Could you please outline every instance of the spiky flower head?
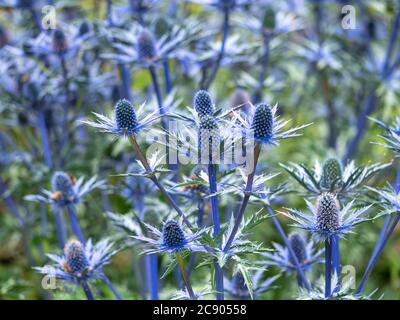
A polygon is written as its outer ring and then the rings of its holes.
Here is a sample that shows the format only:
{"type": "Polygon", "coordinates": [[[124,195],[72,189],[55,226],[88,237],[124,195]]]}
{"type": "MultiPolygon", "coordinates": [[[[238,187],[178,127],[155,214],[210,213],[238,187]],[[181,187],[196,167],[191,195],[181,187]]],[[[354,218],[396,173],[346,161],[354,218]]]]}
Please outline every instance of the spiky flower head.
{"type": "Polygon", "coordinates": [[[61,30],[60,29],[56,29],[53,33],[52,43],[53,49],[54,52],[60,54],[64,53],[67,49],[68,46],[66,37],[65,33],[61,30]]]}
{"type": "MultiPolygon", "coordinates": [[[[304,264],[307,260],[308,258],[307,249],[307,245],[303,237],[298,233],[291,233],[289,236],[289,242],[294,253],[300,264],[304,264]]],[[[294,260],[292,256],[289,257],[290,262],[294,265],[294,260]]]]}
{"type": "Polygon", "coordinates": [[[64,248],[64,253],[66,261],[65,262],[65,268],[66,272],[68,272],[76,274],[81,273],[87,268],[89,264],[86,256],[84,247],[81,242],[75,240],[71,240],[67,242],[64,248]]]}
{"type": "Polygon", "coordinates": [[[221,141],[220,133],[217,121],[214,117],[209,115],[204,115],[200,120],[198,136],[198,143],[200,156],[202,160],[210,161],[217,160],[215,157],[218,156],[219,149],[221,141]]]}
{"type": "Polygon", "coordinates": [[[193,100],[193,104],[196,111],[199,115],[201,117],[207,115],[212,115],[214,112],[214,106],[213,101],[209,93],[205,90],[200,90],[196,92],[196,93],[193,100]]]}
{"type": "Polygon", "coordinates": [[[139,35],[137,42],[137,50],[139,59],[144,60],[153,60],[157,55],[157,51],[156,44],[154,36],[149,30],[145,29],[143,29],[139,35]]]}
{"type": "Polygon", "coordinates": [[[78,30],[79,36],[83,36],[89,33],[91,29],[91,25],[90,25],[89,21],[85,20],[83,20],[80,25],[79,28],[79,32],[78,30]]]}
{"type": "Polygon", "coordinates": [[[336,197],[330,193],[323,193],[318,197],[316,206],[317,214],[316,219],[317,226],[320,230],[333,231],[339,228],[340,223],[339,218],[340,211],[336,197]]]}
{"type": "Polygon", "coordinates": [[[75,192],[73,186],[73,181],[67,173],[59,171],[55,172],[51,180],[52,190],[55,194],[59,193],[63,198],[71,200],[75,197],[75,192]]]}
{"type": "Polygon", "coordinates": [[[254,115],[251,129],[254,131],[254,135],[255,139],[266,140],[272,138],[273,134],[274,116],[271,108],[268,104],[262,103],[256,106],[255,114],[254,115]]]}
{"type": "Polygon", "coordinates": [[[339,184],[342,180],[342,166],[340,162],[336,159],[334,158],[328,158],[323,164],[321,180],[321,186],[326,189],[331,189],[334,185],[339,184]]]}
{"type": "Polygon", "coordinates": [[[182,229],[178,223],[172,220],[170,220],[165,223],[163,227],[162,233],[164,245],[165,245],[172,249],[175,249],[184,247],[186,240],[184,233],[182,229]]]}
{"type": "Polygon", "coordinates": [[[127,100],[125,99],[121,99],[116,103],[115,108],[115,116],[116,122],[118,129],[130,133],[128,132],[133,132],[136,130],[138,123],[136,113],[134,109],[132,104],[127,100]]]}

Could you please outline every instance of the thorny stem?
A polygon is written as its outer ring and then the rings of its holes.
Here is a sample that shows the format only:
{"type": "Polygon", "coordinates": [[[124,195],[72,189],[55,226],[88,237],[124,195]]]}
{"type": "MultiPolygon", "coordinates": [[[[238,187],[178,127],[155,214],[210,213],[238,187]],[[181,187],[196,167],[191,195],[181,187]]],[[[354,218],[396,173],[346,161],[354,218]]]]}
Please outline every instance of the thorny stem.
{"type": "Polygon", "coordinates": [[[83,280],[82,282],[81,280],[81,285],[87,298],[87,300],[94,300],[94,297],[92,292],[87,282],[83,280]]]}
{"type": "Polygon", "coordinates": [[[254,150],[254,158],[252,171],[248,177],[246,185],[245,192],[240,208],[236,216],[234,226],[223,250],[226,254],[230,248],[242,221],[246,207],[248,203],[252,189],[257,164],[261,149],[260,143],[256,143],[254,150]]]}
{"type": "Polygon", "coordinates": [[[78,219],[76,214],[76,210],[74,206],[69,206],[68,205],[67,210],[72,228],[79,241],[84,245],[86,244],[86,242],[80,227],[79,224],[78,219]]]}
{"type": "Polygon", "coordinates": [[[136,140],[137,139],[133,136],[129,136],[129,140],[139,161],[140,161],[147,172],[151,175],[150,178],[153,182],[167,199],[170,204],[175,210],[178,214],[180,216],[181,216],[184,222],[189,228],[193,227],[191,223],[189,221],[186,216],[176,203],[174,199],[172,197],[159,181],[152,170],[148,162],[136,140]]]}
{"type": "Polygon", "coordinates": [[[192,288],[190,280],[186,272],[183,259],[181,255],[178,253],[176,253],[176,260],[180,271],[184,282],[188,292],[191,299],[192,300],[197,300],[197,297],[196,297],[192,288]]]}
{"type": "Polygon", "coordinates": [[[54,214],[56,232],[59,243],[61,249],[63,249],[65,245],[67,236],[66,237],[66,232],[64,224],[63,217],[62,213],[58,207],[53,206],[53,216],[54,214]]]}
{"type": "Polygon", "coordinates": [[[158,294],[158,273],[157,260],[157,256],[156,254],[152,254],[145,257],[146,269],[150,294],[150,299],[153,300],[157,300],[159,299],[158,294]]]}
{"type": "MultiPolygon", "coordinates": [[[[160,116],[163,116],[165,113],[165,109],[163,105],[162,96],[162,95],[159,83],[158,82],[157,73],[155,67],[151,65],[149,68],[149,70],[151,77],[153,85],[157,100],[159,111],[160,116]]],[[[161,118],[162,122],[162,125],[164,129],[168,129],[167,128],[164,118],[161,118]]]]}

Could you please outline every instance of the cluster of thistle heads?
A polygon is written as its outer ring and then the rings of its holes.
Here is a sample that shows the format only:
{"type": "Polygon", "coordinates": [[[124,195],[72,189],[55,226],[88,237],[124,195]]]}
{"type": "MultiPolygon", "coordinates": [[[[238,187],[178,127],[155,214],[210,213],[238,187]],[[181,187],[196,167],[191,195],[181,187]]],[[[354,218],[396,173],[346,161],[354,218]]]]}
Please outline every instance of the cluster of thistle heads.
{"type": "MultiPolygon", "coordinates": [[[[17,219],[29,262],[40,274],[53,275],[81,290],[92,300],[101,290],[96,286],[101,280],[116,299],[122,298],[118,291],[130,291],[122,284],[116,284],[107,277],[108,272],[115,277],[115,267],[107,266],[120,250],[130,251],[138,292],[126,294],[123,298],[198,298],[209,296],[243,299],[262,298],[267,291],[280,290],[274,283],[281,276],[283,287],[296,280],[298,288],[291,297],[321,298],[362,297],[362,291],[344,292],[340,282],[340,267],[346,262],[339,249],[339,239],[353,236],[358,225],[383,216],[398,215],[400,182],[393,187],[378,188],[383,170],[389,170],[392,163],[359,163],[351,160],[365,131],[364,112],[352,114],[358,118],[355,137],[345,155],[339,147],[340,122],[348,123],[350,108],[342,110],[354,96],[364,96],[356,90],[371,86],[363,80],[354,88],[344,81],[349,93],[338,94],[341,77],[337,72],[352,59],[357,67],[347,71],[359,80],[361,70],[368,74],[374,69],[378,75],[374,78],[372,97],[364,101],[391,101],[399,61],[390,50],[395,45],[389,43],[385,60],[369,59],[372,53],[363,32],[345,33],[341,30],[321,27],[321,10],[330,11],[323,1],[315,1],[310,8],[292,1],[192,0],[189,6],[178,1],[107,1],[104,19],[89,22],[79,4],[57,4],[57,28],[46,29],[41,22],[40,9],[53,1],[1,1],[0,9],[7,17],[0,19],[0,109],[0,136],[1,198],[10,213],[17,219]],[[299,137],[310,124],[292,125],[288,115],[296,111],[296,122],[320,124],[320,100],[325,101],[329,120],[327,142],[312,137],[323,149],[318,156],[307,150],[304,141],[281,147],[286,139],[299,137]],[[238,163],[224,164],[217,161],[226,136],[251,146],[255,169],[246,173],[238,163]],[[173,147],[167,143],[178,137],[178,144],[186,144],[184,137],[171,131],[166,121],[177,119],[179,130],[197,138],[189,145],[199,156],[196,165],[172,164],[165,160],[173,147]],[[254,226],[275,226],[280,240],[270,246],[265,236],[254,233],[254,226]],[[150,134],[159,138],[165,134],[166,154],[146,152],[152,145],[146,140],[150,134]],[[288,192],[304,200],[306,209],[289,208],[288,192]],[[290,78],[300,65],[305,65],[303,84],[290,78]],[[45,245],[28,242],[38,231],[45,245]],[[36,257],[43,247],[57,253],[36,257]],[[316,278],[326,280],[322,296],[316,278]],[[293,101],[301,101],[305,97],[308,103],[290,106],[293,101]],[[277,157],[286,174],[274,166],[277,157]],[[283,100],[284,107],[278,110],[275,100],[283,100]],[[305,90],[307,84],[316,82],[314,90],[305,90]],[[282,75],[288,75],[287,83],[282,87],[282,75]],[[203,23],[203,10],[211,23],[203,23]],[[46,264],[50,258],[52,268],[36,266],[46,264]],[[295,163],[298,156],[308,164],[295,163]],[[291,65],[294,56],[302,63],[291,65]],[[101,133],[112,134],[111,140],[101,133]]],[[[392,126],[372,118],[384,131],[380,146],[400,154],[400,119],[392,126]]],[[[392,217],[388,222],[377,243],[386,244],[398,221],[392,217]]],[[[373,266],[384,246],[377,247],[367,267],[373,266]]],[[[381,39],[369,30],[369,41],[376,41],[379,48],[381,39]]],[[[392,29],[395,36],[399,26],[397,22],[392,29]]],[[[376,34],[387,34],[381,27],[376,34]]],[[[373,26],[368,19],[363,25],[373,26]]],[[[393,110],[389,102],[385,110],[393,110]]]]}

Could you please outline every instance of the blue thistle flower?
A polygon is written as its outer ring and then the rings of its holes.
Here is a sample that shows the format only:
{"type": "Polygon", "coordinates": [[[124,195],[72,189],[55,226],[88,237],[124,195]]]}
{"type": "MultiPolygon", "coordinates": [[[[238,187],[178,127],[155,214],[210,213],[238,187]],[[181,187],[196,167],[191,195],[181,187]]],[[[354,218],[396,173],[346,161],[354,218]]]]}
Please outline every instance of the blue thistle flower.
{"type": "Polygon", "coordinates": [[[76,240],[70,240],[65,246],[64,250],[64,254],[66,259],[65,269],[69,272],[76,274],[81,273],[87,268],[89,264],[82,243],[76,240]]]}
{"type": "Polygon", "coordinates": [[[200,117],[207,115],[212,115],[214,112],[214,104],[212,99],[210,95],[207,91],[203,90],[198,90],[200,91],[197,91],[193,99],[193,104],[196,111],[200,117]]]}
{"type": "Polygon", "coordinates": [[[66,37],[65,33],[61,30],[60,29],[56,29],[53,33],[52,42],[53,52],[55,53],[62,54],[66,52],[68,48],[67,40],[66,37]]]}
{"type": "Polygon", "coordinates": [[[74,202],[76,196],[73,185],[75,185],[74,184],[70,176],[64,172],[55,172],[51,180],[52,190],[54,194],[54,198],[58,196],[64,198],[65,201],[69,201],[74,202]]]}
{"type": "Polygon", "coordinates": [[[93,112],[97,119],[97,122],[87,121],[83,121],[81,122],[98,129],[102,132],[114,134],[118,136],[123,136],[125,137],[138,134],[143,129],[160,117],[156,111],[151,113],[140,119],[143,112],[145,104],[142,104],[136,112],[132,104],[127,99],[120,99],[115,106],[114,116],[109,117],[93,112]]]}
{"type": "MultiPolygon", "coordinates": [[[[292,248],[295,255],[301,265],[306,263],[308,259],[308,254],[307,245],[303,237],[298,233],[293,233],[289,235],[289,241],[291,248],[292,248]]],[[[290,256],[289,258],[291,263],[295,265],[294,259],[290,256]]]]}
{"type": "Polygon", "coordinates": [[[78,33],[79,36],[81,37],[86,35],[90,33],[91,29],[91,25],[89,21],[85,20],[83,20],[79,26],[78,33]]]}
{"type": "Polygon", "coordinates": [[[170,220],[165,223],[163,227],[163,240],[165,245],[173,249],[177,249],[182,248],[185,244],[185,236],[182,229],[181,228],[178,223],[172,220],[170,220]]]}
{"type": "Polygon", "coordinates": [[[139,59],[144,60],[150,60],[148,61],[154,60],[157,56],[157,51],[156,42],[153,34],[147,29],[143,29],[139,35],[137,42],[137,51],[139,59]]]}
{"type": "Polygon", "coordinates": [[[311,214],[306,214],[300,211],[293,209],[286,209],[290,212],[280,212],[294,221],[296,226],[314,233],[319,240],[323,240],[328,239],[336,235],[342,237],[351,232],[351,230],[355,225],[368,220],[364,215],[371,206],[372,205],[359,209],[355,209],[351,210],[354,204],[354,200],[348,203],[344,208],[340,209],[336,197],[330,193],[323,193],[318,198],[315,206],[305,199],[306,202],[311,214]]]}
{"type": "Polygon", "coordinates": [[[340,211],[339,209],[337,200],[333,194],[329,193],[324,193],[318,197],[316,209],[317,209],[317,215],[316,217],[317,227],[323,230],[332,231],[336,230],[339,226],[339,215],[340,211]]]}
{"type": "Polygon", "coordinates": [[[152,254],[161,252],[165,252],[173,253],[185,250],[205,252],[207,250],[197,241],[206,230],[205,228],[193,234],[189,235],[184,230],[181,224],[170,219],[169,221],[165,222],[161,231],[151,225],[144,223],[145,227],[149,230],[149,232],[155,236],[155,239],[139,235],[137,236],[133,236],[133,238],[145,244],[144,254],[152,254]]]}
{"type": "Polygon", "coordinates": [[[335,185],[340,185],[342,181],[342,171],[343,171],[341,163],[336,159],[334,158],[330,158],[325,161],[323,165],[322,170],[321,183],[320,181],[321,187],[331,190],[335,185]]]}
{"type": "Polygon", "coordinates": [[[257,105],[253,119],[252,128],[254,132],[254,136],[256,140],[268,141],[272,138],[273,134],[273,130],[274,118],[273,113],[271,107],[267,104],[262,103],[262,104],[257,105]]]}
{"type": "Polygon", "coordinates": [[[138,125],[137,117],[134,109],[132,105],[128,100],[124,99],[122,99],[117,102],[115,106],[115,116],[116,122],[118,129],[122,131],[135,133],[138,125]]]}

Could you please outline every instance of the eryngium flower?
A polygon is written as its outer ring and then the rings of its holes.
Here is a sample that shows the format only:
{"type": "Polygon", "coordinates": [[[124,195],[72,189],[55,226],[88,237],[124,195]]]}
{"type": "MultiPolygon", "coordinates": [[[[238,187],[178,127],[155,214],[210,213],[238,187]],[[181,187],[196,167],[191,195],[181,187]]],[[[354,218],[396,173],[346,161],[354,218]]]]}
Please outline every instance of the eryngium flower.
{"type": "Polygon", "coordinates": [[[64,250],[64,254],[66,259],[65,270],[68,272],[76,274],[81,273],[87,268],[89,264],[85,254],[84,248],[81,242],[74,240],[70,240],[65,246],[64,250]]]}
{"type": "MultiPolygon", "coordinates": [[[[293,233],[289,235],[289,242],[292,249],[298,261],[301,265],[305,263],[306,262],[308,258],[307,245],[303,237],[298,233],[293,233]]],[[[295,265],[294,259],[291,255],[289,258],[292,265],[295,265]]]]}
{"type": "MultiPolygon", "coordinates": [[[[301,266],[305,270],[309,270],[314,263],[322,263],[325,261],[321,257],[325,251],[323,249],[319,250],[316,250],[315,242],[311,239],[307,240],[299,233],[290,233],[289,238],[290,244],[301,266]]],[[[271,266],[275,266],[279,267],[283,271],[289,273],[298,271],[295,265],[294,260],[287,247],[285,247],[277,243],[273,243],[273,246],[276,252],[270,253],[263,253],[265,260],[261,261],[260,263],[268,267],[271,266]]]]}
{"type": "Polygon", "coordinates": [[[181,228],[178,223],[172,220],[170,220],[165,223],[163,227],[163,240],[165,245],[171,248],[180,248],[184,246],[185,242],[185,236],[182,229],[181,228]]]}
{"type": "Polygon", "coordinates": [[[59,200],[67,201],[71,202],[75,202],[76,194],[74,188],[74,183],[72,179],[69,175],[64,172],[55,172],[52,178],[51,182],[53,194],[54,199],[55,198],[59,198],[59,200]]]}
{"type": "Polygon", "coordinates": [[[319,240],[324,240],[335,235],[342,237],[347,234],[352,232],[352,228],[356,225],[369,219],[363,216],[372,205],[359,209],[355,209],[351,210],[353,206],[354,200],[348,203],[344,208],[340,210],[336,197],[330,193],[323,193],[317,200],[317,202],[315,206],[305,199],[306,202],[311,214],[306,214],[300,211],[288,208],[288,212],[280,212],[295,221],[294,226],[307,230],[315,234],[319,240]]]}
{"type": "Polygon", "coordinates": [[[336,159],[334,158],[328,158],[324,163],[322,169],[321,186],[322,187],[326,189],[332,189],[336,185],[340,185],[342,181],[342,166],[340,162],[336,159]]]}
{"type": "Polygon", "coordinates": [[[254,132],[254,136],[256,140],[268,141],[272,138],[273,134],[273,130],[274,118],[272,110],[270,106],[266,104],[262,103],[262,104],[257,105],[253,119],[252,125],[252,129],[254,132]]]}
{"type": "Polygon", "coordinates": [[[157,56],[157,52],[156,43],[154,37],[154,36],[149,30],[145,29],[143,29],[139,35],[137,42],[137,50],[139,59],[144,60],[150,60],[148,61],[154,60],[157,56]]]}
{"type": "Polygon", "coordinates": [[[340,211],[336,197],[330,193],[324,193],[318,197],[317,202],[317,225],[319,229],[324,230],[332,231],[336,230],[339,226],[339,215],[340,211]]]}
{"type": "Polygon", "coordinates": [[[216,163],[219,159],[218,157],[220,149],[221,139],[219,128],[217,122],[213,116],[205,115],[200,120],[198,135],[199,157],[200,163],[216,163]]]}
{"type": "Polygon", "coordinates": [[[207,250],[197,241],[207,229],[200,230],[195,233],[190,235],[184,231],[183,226],[177,222],[170,220],[163,224],[162,231],[148,224],[144,223],[150,234],[154,235],[154,238],[150,238],[140,235],[132,237],[145,245],[143,252],[146,254],[152,254],[162,252],[174,253],[182,250],[199,251],[203,252],[207,250]]]}
{"type": "Polygon", "coordinates": [[[103,279],[104,275],[102,268],[107,264],[108,264],[112,256],[118,252],[112,249],[113,244],[109,242],[105,239],[93,245],[91,239],[89,239],[85,246],[75,240],[69,241],[65,247],[63,256],[59,256],[52,254],[46,254],[55,264],[35,268],[38,272],[70,282],[77,284],[81,284],[81,281],[90,281],[98,278],[103,279]]]}
{"type": "Polygon", "coordinates": [[[91,25],[89,21],[85,20],[83,21],[82,21],[79,27],[78,32],[79,36],[83,36],[88,34],[91,30],[91,25]]]}
{"type": "Polygon", "coordinates": [[[115,106],[115,116],[117,127],[120,131],[124,131],[128,133],[133,132],[131,133],[135,133],[138,125],[138,123],[135,111],[132,104],[127,100],[126,99],[122,99],[117,102],[115,106]]]}
{"type": "Polygon", "coordinates": [[[53,33],[52,44],[53,50],[56,54],[57,53],[61,54],[66,52],[68,48],[67,40],[65,34],[62,30],[58,29],[55,29],[53,33]]]}
{"type": "Polygon", "coordinates": [[[196,93],[193,100],[193,104],[196,111],[200,117],[207,115],[212,115],[214,112],[214,104],[212,99],[210,95],[207,91],[203,90],[201,90],[197,92],[196,93]]]}
{"type": "Polygon", "coordinates": [[[93,112],[97,119],[97,122],[87,121],[81,121],[84,123],[95,128],[99,128],[101,132],[110,133],[120,136],[125,136],[125,137],[137,134],[151,123],[160,117],[156,111],[153,112],[140,119],[144,109],[145,104],[142,104],[139,108],[137,112],[129,101],[125,99],[122,99],[117,102],[115,106],[115,111],[113,116],[109,117],[93,112]]]}

